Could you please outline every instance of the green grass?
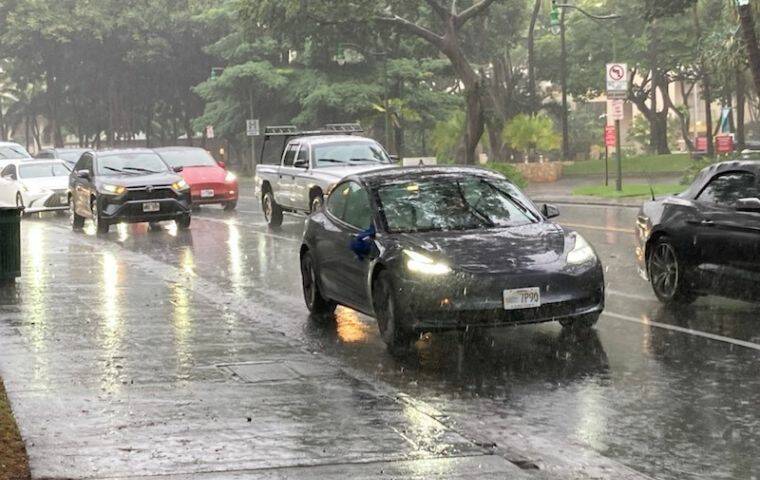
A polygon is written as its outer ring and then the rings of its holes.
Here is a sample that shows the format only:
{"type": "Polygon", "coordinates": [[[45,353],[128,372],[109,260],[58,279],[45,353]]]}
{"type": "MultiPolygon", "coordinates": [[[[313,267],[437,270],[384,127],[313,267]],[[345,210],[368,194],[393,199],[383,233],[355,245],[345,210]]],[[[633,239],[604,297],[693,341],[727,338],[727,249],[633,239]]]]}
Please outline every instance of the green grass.
{"type": "Polygon", "coordinates": [[[0,480],[27,480],[31,478],[25,446],[21,438],[12,413],[10,407],[9,403],[2,384],[2,380],[0,378],[0,480]]]}
{"type": "MultiPolygon", "coordinates": [[[[673,172],[684,173],[693,162],[690,158],[688,154],[671,154],[669,155],[645,155],[623,158],[622,161],[622,167],[623,173],[634,174],[639,174],[673,172]]],[[[605,170],[604,160],[597,160],[579,161],[571,165],[565,166],[563,170],[563,175],[590,175],[603,174],[605,170]]],[[[609,161],[610,174],[616,173],[616,161],[614,155],[611,155],[609,161]]]]}
{"type": "MultiPolygon", "coordinates": [[[[622,192],[617,192],[614,185],[606,186],[588,186],[576,188],[572,193],[579,196],[590,196],[608,198],[648,197],[651,196],[650,185],[646,184],[624,184],[622,192]]],[[[652,187],[656,196],[674,194],[682,192],[686,187],[678,184],[655,184],[652,187]]]]}

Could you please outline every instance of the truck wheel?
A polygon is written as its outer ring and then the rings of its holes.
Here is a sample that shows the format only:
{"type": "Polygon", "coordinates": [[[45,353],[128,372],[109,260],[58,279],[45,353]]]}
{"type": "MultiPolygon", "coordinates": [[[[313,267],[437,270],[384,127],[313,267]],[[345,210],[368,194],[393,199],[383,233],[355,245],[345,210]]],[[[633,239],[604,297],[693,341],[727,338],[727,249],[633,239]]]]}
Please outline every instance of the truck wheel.
{"type": "Polygon", "coordinates": [[[323,204],[323,194],[320,192],[318,192],[313,195],[311,200],[310,207],[311,208],[310,213],[313,214],[319,211],[323,204]]]}
{"type": "Polygon", "coordinates": [[[266,220],[270,227],[280,227],[283,221],[283,212],[280,206],[276,203],[273,194],[270,190],[265,192],[262,198],[262,207],[266,220]]]}

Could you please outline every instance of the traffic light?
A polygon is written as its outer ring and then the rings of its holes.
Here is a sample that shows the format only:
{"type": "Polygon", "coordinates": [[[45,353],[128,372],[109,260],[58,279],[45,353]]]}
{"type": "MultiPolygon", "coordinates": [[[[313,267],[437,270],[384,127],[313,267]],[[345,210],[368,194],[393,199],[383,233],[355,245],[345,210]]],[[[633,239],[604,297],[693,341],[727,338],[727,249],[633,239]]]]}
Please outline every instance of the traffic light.
{"type": "Polygon", "coordinates": [[[560,12],[559,8],[557,4],[557,0],[552,0],[552,7],[550,15],[550,25],[552,33],[558,35],[561,31],[561,27],[560,12]]]}

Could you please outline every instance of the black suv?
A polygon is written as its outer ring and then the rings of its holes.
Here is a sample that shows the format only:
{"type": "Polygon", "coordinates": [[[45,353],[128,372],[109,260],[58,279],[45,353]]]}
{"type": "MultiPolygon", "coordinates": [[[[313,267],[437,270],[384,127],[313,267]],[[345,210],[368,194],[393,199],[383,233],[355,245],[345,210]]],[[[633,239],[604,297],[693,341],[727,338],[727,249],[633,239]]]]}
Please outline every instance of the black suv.
{"type": "Polygon", "coordinates": [[[93,219],[99,233],[107,233],[111,224],[122,222],[133,223],[174,220],[180,230],[189,228],[191,221],[191,197],[189,185],[154,152],[146,149],[133,149],[96,152],[85,152],[76,164],[69,180],[69,202],[72,213],[72,227],[81,230],[87,217],[93,219]]]}

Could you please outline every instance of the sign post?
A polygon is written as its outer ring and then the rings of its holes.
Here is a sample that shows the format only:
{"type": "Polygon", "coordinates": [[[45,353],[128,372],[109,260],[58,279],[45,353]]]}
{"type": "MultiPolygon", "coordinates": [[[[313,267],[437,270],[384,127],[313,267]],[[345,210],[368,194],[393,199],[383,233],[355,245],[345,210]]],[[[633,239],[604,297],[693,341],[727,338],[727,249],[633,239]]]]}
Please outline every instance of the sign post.
{"type": "Polygon", "coordinates": [[[606,75],[607,95],[608,99],[612,101],[611,108],[612,109],[611,116],[614,119],[616,140],[615,144],[616,148],[617,171],[616,188],[617,191],[622,191],[622,158],[620,133],[620,123],[624,118],[624,103],[627,98],[629,79],[629,73],[627,64],[619,63],[611,63],[606,66],[606,75]]]}
{"type": "Polygon", "coordinates": [[[256,158],[255,139],[256,136],[260,135],[260,119],[250,119],[246,121],[246,134],[251,140],[251,161],[252,163],[251,174],[254,174],[255,172],[257,162],[256,158]]]}

